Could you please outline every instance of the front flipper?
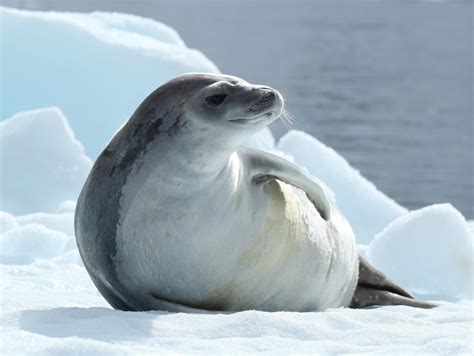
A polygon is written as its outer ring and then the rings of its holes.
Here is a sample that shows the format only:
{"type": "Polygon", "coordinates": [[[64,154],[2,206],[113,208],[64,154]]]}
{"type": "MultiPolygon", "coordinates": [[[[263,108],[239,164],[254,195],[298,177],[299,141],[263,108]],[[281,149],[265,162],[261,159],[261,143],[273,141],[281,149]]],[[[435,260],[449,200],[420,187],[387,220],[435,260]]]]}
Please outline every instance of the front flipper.
{"type": "Polygon", "coordinates": [[[350,304],[350,308],[361,308],[380,305],[404,305],[426,309],[438,306],[431,303],[416,300],[412,294],[389,280],[384,274],[373,267],[363,258],[359,255],[359,279],[355,293],[350,304]]]}
{"type": "Polygon", "coordinates": [[[257,183],[263,183],[269,180],[276,179],[296,187],[304,191],[311,202],[324,220],[329,221],[331,214],[331,206],[329,200],[326,195],[324,190],[319,182],[305,173],[303,169],[292,163],[282,158],[272,154],[248,148],[241,148],[240,152],[247,161],[252,182],[257,183]]]}

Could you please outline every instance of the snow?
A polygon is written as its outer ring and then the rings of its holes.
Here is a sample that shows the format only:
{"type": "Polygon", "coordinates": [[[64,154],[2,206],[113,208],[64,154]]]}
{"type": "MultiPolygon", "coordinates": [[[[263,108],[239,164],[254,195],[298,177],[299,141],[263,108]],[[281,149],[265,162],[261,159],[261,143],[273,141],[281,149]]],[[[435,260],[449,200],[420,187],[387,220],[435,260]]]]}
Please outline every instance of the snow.
{"type": "Polygon", "coordinates": [[[449,204],[438,204],[414,211],[397,219],[378,234],[369,246],[367,253],[370,262],[388,275],[395,281],[415,292],[447,297],[473,298],[474,258],[473,235],[462,214],[449,204]]]}
{"type": "Polygon", "coordinates": [[[0,211],[0,263],[4,264],[21,265],[31,264],[36,261],[54,259],[63,263],[67,261],[81,264],[74,236],[74,211],[64,209],[63,203],[57,213],[36,213],[20,216],[15,216],[9,213],[0,211]]]}
{"type": "Polygon", "coordinates": [[[328,186],[335,195],[338,208],[340,209],[351,224],[355,233],[358,243],[367,244],[372,240],[376,233],[380,232],[384,227],[396,218],[406,213],[407,209],[402,207],[376,188],[374,184],[365,178],[334,150],[306,133],[294,130],[289,132],[278,141],[277,149],[293,157],[296,163],[307,169],[309,173],[316,177],[328,186]]]}
{"type": "Polygon", "coordinates": [[[14,263],[18,264],[29,263],[33,261],[37,258],[46,258],[58,255],[62,250],[67,240],[67,236],[61,233],[49,229],[39,224],[29,224],[9,231],[1,236],[1,242],[2,250],[0,254],[0,260],[4,263],[14,263]]]}
{"type": "Polygon", "coordinates": [[[92,165],[91,159],[85,155],[83,146],[76,139],[66,119],[59,109],[53,108],[46,108],[17,114],[0,123],[0,159],[2,166],[0,173],[0,191],[1,209],[17,214],[39,211],[52,211],[64,200],[76,199],[92,165]]]}
{"type": "Polygon", "coordinates": [[[172,76],[191,70],[218,71],[201,53],[187,48],[173,29],[154,21],[129,15],[100,13],[84,14],[26,12],[2,8],[2,118],[7,120],[0,123],[1,154],[0,268],[1,274],[0,346],[3,354],[96,354],[178,352],[237,352],[376,353],[473,354],[472,337],[474,321],[472,294],[474,221],[466,222],[463,216],[449,204],[431,206],[411,213],[378,190],[335,151],[303,132],[291,131],[276,144],[268,129],[249,140],[248,145],[285,156],[299,164],[324,183],[354,228],[362,251],[374,265],[386,272],[391,278],[416,292],[420,298],[437,301],[441,307],[427,310],[398,306],[362,310],[336,309],[318,313],[270,313],[250,311],[225,315],[178,314],[159,312],[133,313],[113,310],[97,291],[84,268],[76,246],[73,228],[75,201],[92,162],[87,153],[94,157],[135,107],[150,91],[172,76]]]}
{"type": "Polygon", "coordinates": [[[27,270],[22,267],[5,267],[6,281],[9,285],[16,283],[15,291],[7,290],[5,296],[9,303],[3,319],[2,335],[8,342],[2,350],[8,355],[18,350],[34,350],[43,353],[73,353],[80,352],[84,354],[110,353],[173,352],[248,352],[252,351],[342,353],[350,352],[429,353],[451,354],[468,353],[472,350],[470,335],[472,331],[472,302],[446,303],[435,312],[404,307],[389,307],[372,310],[332,310],[322,313],[269,313],[250,311],[228,315],[171,314],[158,312],[140,313],[128,313],[110,309],[97,294],[84,270],[75,265],[59,266],[37,263],[27,270]],[[11,275],[18,276],[13,281],[11,275]],[[29,296],[19,299],[19,295],[29,296]]]}
{"type": "Polygon", "coordinates": [[[272,313],[249,311],[227,315],[174,314],[159,312],[134,313],[112,310],[96,291],[84,269],[75,264],[59,265],[44,261],[27,266],[2,266],[4,288],[1,333],[4,343],[2,350],[4,354],[15,354],[20,350],[25,353],[35,352],[45,354],[95,354],[181,352],[218,353],[261,351],[283,353],[291,352],[324,353],[383,353],[468,354],[473,351],[471,337],[473,330],[472,300],[444,304],[435,310],[424,310],[398,306],[364,310],[335,309],[320,313],[292,313],[284,312],[272,313]]]}

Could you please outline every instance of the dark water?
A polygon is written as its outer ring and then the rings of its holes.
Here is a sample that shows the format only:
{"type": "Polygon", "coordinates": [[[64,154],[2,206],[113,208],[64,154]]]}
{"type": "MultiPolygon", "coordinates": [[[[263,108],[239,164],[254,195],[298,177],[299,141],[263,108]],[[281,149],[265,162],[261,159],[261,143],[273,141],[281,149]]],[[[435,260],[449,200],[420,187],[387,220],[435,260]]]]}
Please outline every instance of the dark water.
{"type": "MultiPolygon", "coordinates": [[[[307,131],[338,151],[382,190],[402,204],[412,209],[439,202],[450,202],[468,218],[474,218],[473,73],[473,6],[471,1],[429,2],[412,0],[372,1],[183,1],[17,1],[2,1],[6,5],[36,9],[49,9],[74,11],[113,10],[151,17],[170,25],[177,30],[189,46],[201,50],[224,72],[242,77],[251,82],[270,85],[281,91],[286,98],[290,109],[296,117],[294,128],[307,131]]],[[[279,122],[270,127],[278,138],[286,130],[279,122]]]]}

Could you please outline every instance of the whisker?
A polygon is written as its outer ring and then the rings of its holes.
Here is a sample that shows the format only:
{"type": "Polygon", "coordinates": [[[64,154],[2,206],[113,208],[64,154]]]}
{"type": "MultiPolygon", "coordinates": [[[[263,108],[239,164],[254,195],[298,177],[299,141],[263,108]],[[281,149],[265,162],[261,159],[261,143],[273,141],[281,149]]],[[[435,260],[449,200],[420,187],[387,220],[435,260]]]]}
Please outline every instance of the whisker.
{"type": "Polygon", "coordinates": [[[286,101],[284,98],[284,104],[282,112],[280,116],[280,119],[288,131],[291,129],[291,126],[294,122],[294,117],[288,110],[286,105],[286,101]]]}
{"type": "Polygon", "coordinates": [[[293,123],[295,118],[294,117],[289,111],[285,109],[284,112],[285,119],[291,124],[293,123]]]}
{"type": "Polygon", "coordinates": [[[284,119],[282,118],[280,118],[281,121],[287,130],[289,131],[291,128],[290,124],[284,119]]]}
{"type": "Polygon", "coordinates": [[[281,117],[280,115],[280,119],[284,125],[287,129],[288,131],[290,128],[291,122],[289,122],[288,118],[285,114],[285,113],[282,112],[281,117]]]}

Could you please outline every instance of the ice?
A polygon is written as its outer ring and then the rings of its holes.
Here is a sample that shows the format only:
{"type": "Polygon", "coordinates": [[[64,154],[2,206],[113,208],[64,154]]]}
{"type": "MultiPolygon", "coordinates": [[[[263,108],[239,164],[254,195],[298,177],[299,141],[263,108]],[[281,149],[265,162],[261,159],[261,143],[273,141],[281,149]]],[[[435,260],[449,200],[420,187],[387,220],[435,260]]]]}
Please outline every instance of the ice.
{"type": "Polygon", "coordinates": [[[70,209],[72,204],[69,200],[60,204],[58,211],[53,213],[34,213],[21,216],[15,216],[6,212],[0,211],[0,263],[5,264],[30,264],[36,261],[44,261],[49,260],[58,263],[81,263],[78,259],[78,253],[74,235],[74,211],[70,209]]]}
{"type": "Polygon", "coordinates": [[[276,148],[287,154],[291,155],[296,163],[306,168],[309,172],[328,186],[335,195],[337,205],[351,224],[355,233],[357,242],[361,244],[368,244],[376,234],[396,218],[406,213],[408,211],[376,188],[374,184],[366,179],[341,156],[336,151],[304,132],[292,130],[279,140],[276,148]]]}
{"type": "Polygon", "coordinates": [[[370,262],[387,274],[390,278],[416,292],[423,294],[461,298],[473,298],[474,258],[473,235],[462,214],[449,204],[437,204],[414,211],[395,220],[374,238],[366,252],[370,262]]]}
{"type": "Polygon", "coordinates": [[[74,236],[74,211],[65,211],[67,212],[53,213],[34,213],[21,216],[18,216],[16,220],[18,225],[38,224],[43,225],[55,231],[61,232],[69,236],[74,236]]]}
{"type": "Polygon", "coordinates": [[[60,107],[68,119],[79,140],[85,145],[87,154],[93,158],[98,155],[120,125],[128,119],[144,98],[168,79],[187,72],[218,72],[218,68],[200,52],[187,48],[177,33],[170,27],[152,20],[131,15],[99,13],[88,14],[21,11],[7,8],[0,8],[1,24],[2,67],[9,70],[2,70],[2,92],[1,119],[22,111],[51,106],[60,107]]]}
{"type": "Polygon", "coordinates": [[[18,214],[40,211],[54,211],[62,201],[70,199],[76,200],[83,183],[92,165],[91,159],[86,156],[82,145],[76,139],[66,119],[58,108],[48,108],[20,113],[0,123],[0,159],[2,168],[0,172],[0,191],[1,209],[11,213],[18,214]]]}
{"type": "Polygon", "coordinates": [[[473,235],[474,235],[474,220],[469,220],[468,222],[467,220],[468,226],[469,228],[473,235]]]}
{"type": "Polygon", "coordinates": [[[19,225],[18,224],[15,217],[11,214],[6,212],[0,211],[0,234],[2,234],[10,230],[15,228],[19,225]]]}
{"type": "Polygon", "coordinates": [[[271,132],[268,128],[265,128],[249,139],[245,142],[245,145],[257,149],[270,152],[275,152],[276,148],[275,147],[275,140],[271,132]]]}
{"type": "Polygon", "coordinates": [[[1,245],[0,259],[2,263],[15,264],[24,264],[33,262],[36,258],[48,258],[60,255],[68,238],[66,235],[59,232],[53,231],[40,224],[30,224],[8,231],[0,236],[0,247],[1,245]]]}
{"type": "Polygon", "coordinates": [[[56,212],[59,213],[74,213],[76,205],[76,202],[71,200],[67,200],[63,202],[62,202],[58,208],[56,212]]]}

